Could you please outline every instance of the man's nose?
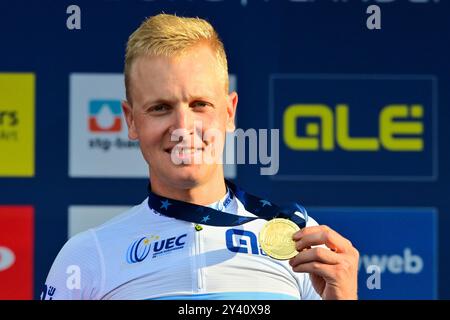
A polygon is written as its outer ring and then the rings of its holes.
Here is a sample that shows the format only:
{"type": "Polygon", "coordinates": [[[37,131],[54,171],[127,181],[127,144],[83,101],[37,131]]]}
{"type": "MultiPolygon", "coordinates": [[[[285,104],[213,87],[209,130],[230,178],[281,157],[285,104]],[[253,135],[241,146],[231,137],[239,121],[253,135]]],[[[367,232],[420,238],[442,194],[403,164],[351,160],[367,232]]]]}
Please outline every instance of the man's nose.
{"type": "Polygon", "coordinates": [[[181,105],[176,108],[175,109],[173,121],[171,128],[171,132],[175,130],[180,129],[186,130],[187,133],[192,134],[194,131],[194,126],[195,118],[192,111],[191,111],[189,106],[181,105]]]}

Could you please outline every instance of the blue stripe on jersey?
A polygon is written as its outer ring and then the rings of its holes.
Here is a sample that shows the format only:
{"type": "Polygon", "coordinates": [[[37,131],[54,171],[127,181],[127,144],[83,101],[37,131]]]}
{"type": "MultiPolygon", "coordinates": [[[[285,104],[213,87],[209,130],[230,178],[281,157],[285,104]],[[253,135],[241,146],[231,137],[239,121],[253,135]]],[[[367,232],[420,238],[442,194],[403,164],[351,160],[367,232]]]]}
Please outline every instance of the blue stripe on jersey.
{"type": "Polygon", "coordinates": [[[290,295],[277,293],[263,292],[220,292],[218,293],[199,294],[187,295],[181,295],[167,296],[155,298],[147,299],[150,300],[298,300],[298,298],[290,295]]]}

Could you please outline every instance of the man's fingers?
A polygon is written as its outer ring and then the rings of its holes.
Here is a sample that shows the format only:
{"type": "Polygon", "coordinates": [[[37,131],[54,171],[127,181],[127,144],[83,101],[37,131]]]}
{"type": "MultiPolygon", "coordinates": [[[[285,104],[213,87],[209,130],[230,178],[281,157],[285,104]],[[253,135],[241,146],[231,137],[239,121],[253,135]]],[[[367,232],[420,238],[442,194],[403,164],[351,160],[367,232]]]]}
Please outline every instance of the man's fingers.
{"type": "Polygon", "coordinates": [[[296,245],[298,252],[308,247],[320,245],[324,244],[329,248],[336,252],[344,252],[348,250],[352,246],[350,242],[335,231],[328,227],[324,225],[319,225],[321,226],[307,227],[297,232],[293,235],[293,239],[296,241],[296,245]]]}
{"type": "Polygon", "coordinates": [[[302,250],[310,248],[312,246],[316,246],[324,244],[325,239],[324,238],[322,233],[314,233],[312,234],[308,234],[302,237],[298,240],[296,242],[296,247],[297,251],[301,252],[302,250]]]}
{"type": "Polygon", "coordinates": [[[339,263],[339,259],[337,254],[325,248],[318,247],[312,249],[303,251],[297,254],[295,257],[291,258],[289,262],[292,267],[294,267],[300,264],[303,264],[311,262],[319,262],[325,264],[333,265],[339,263]]]}
{"type": "Polygon", "coordinates": [[[335,243],[334,239],[330,239],[330,235],[326,233],[318,232],[316,233],[308,234],[302,237],[298,240],[296,242],[296,248],[299,252],[305,249],[309,249],[313,246],[325,245],[329,248],[336,252],[337,250],[338,245],[336,244],[335,243]]]}
{"type": "Polygon", "coordinates": [[[300,264],[294,267],[293,266],[293,271],[314,274],[320,276],[325,279],[333,279],[335,271],[334,272],[333,266],[325,264],[318,262],[310,262],[308,263],[300,264]]]}

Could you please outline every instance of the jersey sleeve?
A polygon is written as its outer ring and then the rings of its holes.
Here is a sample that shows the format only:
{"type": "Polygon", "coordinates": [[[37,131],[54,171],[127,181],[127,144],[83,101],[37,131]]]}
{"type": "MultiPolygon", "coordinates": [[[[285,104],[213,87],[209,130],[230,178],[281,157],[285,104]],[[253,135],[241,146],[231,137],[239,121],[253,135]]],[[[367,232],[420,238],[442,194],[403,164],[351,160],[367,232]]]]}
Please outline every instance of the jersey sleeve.
{"type": "Polygon", "coordinates": [[[97,238],[93,230],[88,230],[77,235],[68,240],[58,254],[50,270],[41,294],[41,300],[88,300],[99,299],[104,280],[103,263],[101,257],[101,253],[97,238]]]}

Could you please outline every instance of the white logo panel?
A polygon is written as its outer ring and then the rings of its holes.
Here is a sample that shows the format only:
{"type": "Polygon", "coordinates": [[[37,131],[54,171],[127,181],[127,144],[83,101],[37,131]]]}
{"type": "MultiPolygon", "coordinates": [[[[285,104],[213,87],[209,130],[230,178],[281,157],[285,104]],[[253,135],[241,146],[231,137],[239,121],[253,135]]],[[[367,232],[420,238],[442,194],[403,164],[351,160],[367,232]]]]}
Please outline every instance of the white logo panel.
{"type": "Polygon", "coordinates": [[[138,142],[129,140],[127,126],[121,108],[121,101],[125,99],[124,95],[125,91],[123,74],[79,74],[75,73],[70,75],[70,116],[69,157],[69,176],[74,177],[148,177],[148,167],[141,154],[138,142]]]}
{"type": "Polygon", "coordinates": [[[78,205],[74,206],[70,206],[68,212],[68,239],[75,235],[79,233],[98,226],[104,223],[118,215],[130,209],[132,207],[122,206],[87,206],[78,205]]]}

